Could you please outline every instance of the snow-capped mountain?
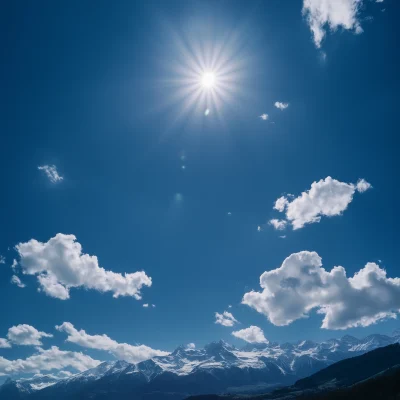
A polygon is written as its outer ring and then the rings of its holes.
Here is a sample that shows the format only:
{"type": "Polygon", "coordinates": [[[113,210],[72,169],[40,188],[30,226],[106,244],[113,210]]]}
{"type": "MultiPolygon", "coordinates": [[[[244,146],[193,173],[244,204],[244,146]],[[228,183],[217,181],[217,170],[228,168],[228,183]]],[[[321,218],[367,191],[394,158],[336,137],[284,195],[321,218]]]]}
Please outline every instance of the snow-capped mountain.
{"type": "Polygon", "coordinates": [[[36,375],[30,378],[17,379],[17,380],[7,379],[4,383],[0,388],[0,396],[1,400],[6,394],[10,396],[9,398],[22,398],[29,395],[36,391],[41,390],[54,384],[61,379],[52,375],[36,375]]]}
{"type": "Polygon", "coordinates": [[[67,378],[58,380],[42,377],[42,381],[22,380],[6,382],[0,389],[0,400],[15,398],[2,394],[12,383],[14,389],[18,389],[21,398],[38,399],[97,399],[126,399],[183,399],[191,394],[267,390],[277,386],[291,384],[300,378],[308,376],[340,360],[362,354],[368,351],[400,341],[400,336],[397,332],[394,336],[373,335],[360,339],[347,335],[340,339],[333,339],[320,343],[309,341],[303,341],[296,343],[287,343],[249,344],[239,349],[223,341],[210,343],[200,350],[180,346],[169,355],[158,357],[132,365],[124,361],[105,362],[94,368],[67,378]]]}

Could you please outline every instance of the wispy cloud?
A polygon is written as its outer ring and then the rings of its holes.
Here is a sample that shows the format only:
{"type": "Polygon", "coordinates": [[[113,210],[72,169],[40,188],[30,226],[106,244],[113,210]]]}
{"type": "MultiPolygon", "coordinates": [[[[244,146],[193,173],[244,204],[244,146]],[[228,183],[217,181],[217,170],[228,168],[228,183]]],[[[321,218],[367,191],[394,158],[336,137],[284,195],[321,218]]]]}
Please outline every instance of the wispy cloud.
{"type": "Polygon", "coordinates": [[[25,288],[26,286],[20,279],[18,276],[14,275],[13,275],[11,279],[11,283],[21,288],[25,288]]]}
{"type": "Polygon", "coordinates": [[[46,175],[50,182],[54,184],[62,181],[63,179],[63,177],[59,175],[59,174],[55,165],[45,165],[41,166],[38,166],[38,170],[39,170],[43,171],[46,175]]]}
{"type": "Polygon", "coordinates": [[[268,114],[264,113],[263,114],[259,116],[259,118],[265,121],[268,120],[269,117],[268,114]]]}
{"type": "Polygon", "coordinates": [[[230,327],[234,326],[238,322],[230,312],[225,311],[221,314],[217,312],[215,314],[215,319],[216,317],[215,323],[218,324],[228,327],[230,327]]]}

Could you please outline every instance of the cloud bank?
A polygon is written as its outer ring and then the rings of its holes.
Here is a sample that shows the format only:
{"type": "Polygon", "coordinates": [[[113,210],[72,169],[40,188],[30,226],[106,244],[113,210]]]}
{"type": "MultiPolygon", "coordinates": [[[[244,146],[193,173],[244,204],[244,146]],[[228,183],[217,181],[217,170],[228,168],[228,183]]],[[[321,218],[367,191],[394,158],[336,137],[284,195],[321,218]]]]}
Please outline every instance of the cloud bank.
{"type": "Polygon", "coordinates": [[[61,351],[57,346],[52,346],[51,348],[46,350],[39,348],[37,353],[25,359],[10,360],[0,357],[0,375],[28,373],[39,373],[43,371],[61,370],[67,368],[72,368],[80,372],[82,372],[90,368],[93,368],[100,364],[100,361],[94,359],[89,356],[79,352],[65,351],[61,351]]]}
{"type": "Polygon", "coordinates": [[[149,287],[153,284],[151,278],[146,275],[144,271],[124,274],[107,271],[99,266],[97,257],[82,253],[82,247],[74,235],[58,234],[45,243],[32,239],[25,243],[19,243],[16,247],[20,257],[19,263],[24,274],[36,275],[41,289],[49,296],[63,300],[70,298],[70,288],[76,288],[80,287],[105,292],[113,292],[113,297],[126,296],[131,296],[137,299],[141,299],[141,289],[144,285],[149,287]]]}
{"type": "Polygon", "coordinates": [[[355,273],[353,277],[347,278],[345,269],[340,266],[336,266],[329,272],[322,268],[322,260],[316,252],[303,251],[291,255],[285,259],[281,267],[263,273],[260,278],[261,292],[252,291],[245,294],[242,303],[251,307],[268,318],[271,323],[278,326],[285,326],[300,318],[307,317],[312,310],[316,310],[320,314],[324,315],[321,327],[327,329],[345,329],[353,327],[364,327],[388,318],[395,318],[400,311],[400,278],[388,278],[385,271],[374,263],[367,263],[364,268],[355,273]]]}
{"type": "Polygon", "coordinates": [[[109,352],[117,358],[133,363],[137,363],[157,356],[164,356],[170,354],[167,352],[153,349],[147,346],[143,345],[134,346],[126,343],[119,343],[106,335],[90,335],[85,332],[85,330],[77,330],[71,322],[65,322],[59,326],[56,326],[57,331],[68,333],[67,341],[83,347],[100,350],[104,350],[109,352]]]}

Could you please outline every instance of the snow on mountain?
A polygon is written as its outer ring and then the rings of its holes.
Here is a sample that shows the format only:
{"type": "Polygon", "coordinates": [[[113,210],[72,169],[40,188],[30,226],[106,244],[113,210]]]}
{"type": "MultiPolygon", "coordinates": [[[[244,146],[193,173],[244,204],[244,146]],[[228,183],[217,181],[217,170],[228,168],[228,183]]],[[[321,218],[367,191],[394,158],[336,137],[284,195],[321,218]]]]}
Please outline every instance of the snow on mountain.
{"type": "Polygon", "coordinates": [[[200,349],[196,349],[180,346],[169,355],[157,357],[135,364],[122,361],[104,362],[96,367],[64,379],[56,379],[50,375],[12,381],[19,392],[27,395],[34,392],[50,393],[46,398],[53,398],[60,391],[66,393],[90,386],[91,390],[95,390],[96,386],[104,388],[115,386],[117,390],[124,385],[130,388],[139,388],[143,391],[148,386],[162,392],[165,388],[176,391],[188,387],[193,388],[197,384],[206,390],[208,385],[214,390],[230,388],[243,385],[276,384],[289,384],[300,378],[310,375],[340,360],[367,352],[400,341],[400,336],[371,335],[361,340],[347,335],[339,339],[333,339],[320,343],[307,340],[296,343],[277,343],[249,344],[239,349],[223,341],[213,342],[200,349]]]}

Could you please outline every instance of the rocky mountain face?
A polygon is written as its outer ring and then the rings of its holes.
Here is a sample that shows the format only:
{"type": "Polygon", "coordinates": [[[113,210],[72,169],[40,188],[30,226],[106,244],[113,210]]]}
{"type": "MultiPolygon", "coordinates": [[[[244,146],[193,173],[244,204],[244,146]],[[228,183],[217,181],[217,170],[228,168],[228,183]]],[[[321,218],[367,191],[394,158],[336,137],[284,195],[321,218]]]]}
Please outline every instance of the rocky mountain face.
{"type": "Polygon", "coordinates": [[[124,361],[105,362],[94,368],[67,378],[59,380],[41,377],[43,381],[24,380],[8,381],[0,387],[0,400],[23,398],[29,400],[54,399],[80,399],[181,400],[193,394],[212,393],[264,392],[272,390],[278,386],[289,385],[343,359],[356,356],[377,348],[400,342],[400,334],[392,336],[378,335],[371,335],[363,339],[347,336],[340,339],[333,339],[320,343],[309,341],[302,341],[294,344],[288,343],[249,344],[239,350],[223,341],[210,343],[202,349],[191,349],[181,346],[167,356],[158,357],[136,364],[131,364],[124,361]]]}

